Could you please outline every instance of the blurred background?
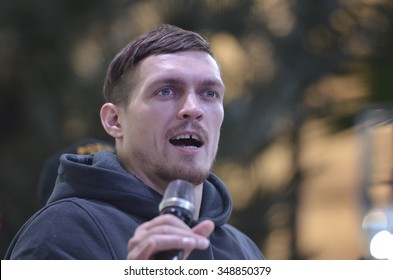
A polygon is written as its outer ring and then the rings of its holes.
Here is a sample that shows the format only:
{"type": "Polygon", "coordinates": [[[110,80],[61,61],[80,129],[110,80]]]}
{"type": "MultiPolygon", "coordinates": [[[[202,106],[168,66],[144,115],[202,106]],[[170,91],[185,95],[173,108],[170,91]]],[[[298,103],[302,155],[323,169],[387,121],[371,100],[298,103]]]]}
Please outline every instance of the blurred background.
{"type": "Polygon", "coordinates": [[[0,170],[0,253],[3,257],[7,246],[18,229],[40,206],[37,194],[38,182],[45,160],[65,147],[88,136],[112,142],[100,125],[99,110],[103,102],[101,91],[106,69],[116,53],[132,39],[161,23],[169,23],[200,33],[209,40],[219,62],[227,88],[225,104],[226,111],[219,153],[214,170],[228,185],[234,202],[234,209],[231,222],[250,236],[269,259],[352,259],[391,258],[383,248],[393,248],[392,222],[393,124],[393,2],[389,0],[163,0],[159,1],[95,0],[2,0],[0,6],[0,117],[2,124],[0,170]]]}

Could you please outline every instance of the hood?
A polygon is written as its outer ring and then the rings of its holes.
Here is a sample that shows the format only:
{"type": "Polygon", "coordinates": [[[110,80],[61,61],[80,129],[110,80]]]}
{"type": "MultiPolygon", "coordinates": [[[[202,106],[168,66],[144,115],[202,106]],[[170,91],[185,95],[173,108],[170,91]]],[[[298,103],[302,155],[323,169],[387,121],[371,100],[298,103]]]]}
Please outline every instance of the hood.
{"type": "MultiPolygon", "coordinates": [[[[119,163],[115,154],[107,151],[101,151],[94,155],[85,155],[65,154],[61,156],[58,176],[54,190],[48,201],[50,203],[63,199],[75,197],[92,200],[96,200],[102,203],[108,203],[119,209],[133,215],[149,220],[159,215],[158,205],[162,199],[162,195],[149,187],[137,178],[126,172],[119,163]]],[[[218,226],[224,225],[229,219],[232,209],[232,203],[228,192],[225,186],[215,175],[211,173],[204,183],[203,195],[199,220],[210,219],[218,226]]]]}

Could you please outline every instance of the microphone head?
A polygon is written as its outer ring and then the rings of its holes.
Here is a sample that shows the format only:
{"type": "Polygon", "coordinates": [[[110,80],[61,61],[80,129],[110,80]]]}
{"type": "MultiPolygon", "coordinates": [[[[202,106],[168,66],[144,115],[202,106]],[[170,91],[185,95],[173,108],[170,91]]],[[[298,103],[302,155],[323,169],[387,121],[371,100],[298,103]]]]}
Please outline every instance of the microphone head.
{"type": "Polygon", "coordinates": [[[191,183],[184,180],[177,179],[169,183],[164,195],[163,199],[159,205],[159,210],[161,214],[165,208],[172,207],[176,207],[185,209],[193,215],[195,208],[195,200],[194,187],[191,183]]]}

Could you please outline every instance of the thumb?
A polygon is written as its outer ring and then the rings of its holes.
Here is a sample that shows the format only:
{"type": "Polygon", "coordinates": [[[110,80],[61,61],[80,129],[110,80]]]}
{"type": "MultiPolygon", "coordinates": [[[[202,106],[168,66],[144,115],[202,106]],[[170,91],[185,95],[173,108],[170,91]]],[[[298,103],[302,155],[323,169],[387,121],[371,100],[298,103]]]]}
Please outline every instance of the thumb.
{"type": "MultiPolygon", "coordinates": [[[[192,228],[192,230],[194,233],[206,238],[207,239],[213,233],[215,226],[215,225],[212,221],[208,220],[205,220],[200,223],[192,228]]],[[[184,259],[186,259],[188,257],[192,250],[185,250],[184,253],[184,259]]]]}
{"type": "Polygon", "coordinates": [[[207,238],[213,233],[215,227],[214,223],[210,220],[205,220],[203,221],[194,227],[192,229],[193,232],[197,234],[201,235],[207,238]]]}

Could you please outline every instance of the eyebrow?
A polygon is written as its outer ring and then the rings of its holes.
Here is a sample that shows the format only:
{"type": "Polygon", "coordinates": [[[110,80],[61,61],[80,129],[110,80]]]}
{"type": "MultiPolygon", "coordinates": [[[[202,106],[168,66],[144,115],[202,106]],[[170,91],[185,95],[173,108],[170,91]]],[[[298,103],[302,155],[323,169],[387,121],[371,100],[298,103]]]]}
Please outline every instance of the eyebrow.
{"type": "Polygon", "coordinates": [[[224,90],[225,90],[225,86],[223,82],[221,80],[211,79],[205,79],[207,80],[203,80],[201,84],[207,86],[217,86],[223,89],[224,90]]]}
{"type": "MultiPolygon", "coordinates": [[[[182,85],[186,84],[183,79],[177,78],[163,78],[152,82],[150,85],[150,86],[154,86],[162,84],[171,84],[178,85],[182,86],[182,85]]],[[[225,87],[224,83],[220,80],[216,79],[205,79],[198,83],[204,86],[215,86],[219,87],[224,91],[225,91],[225,87]]]]}

